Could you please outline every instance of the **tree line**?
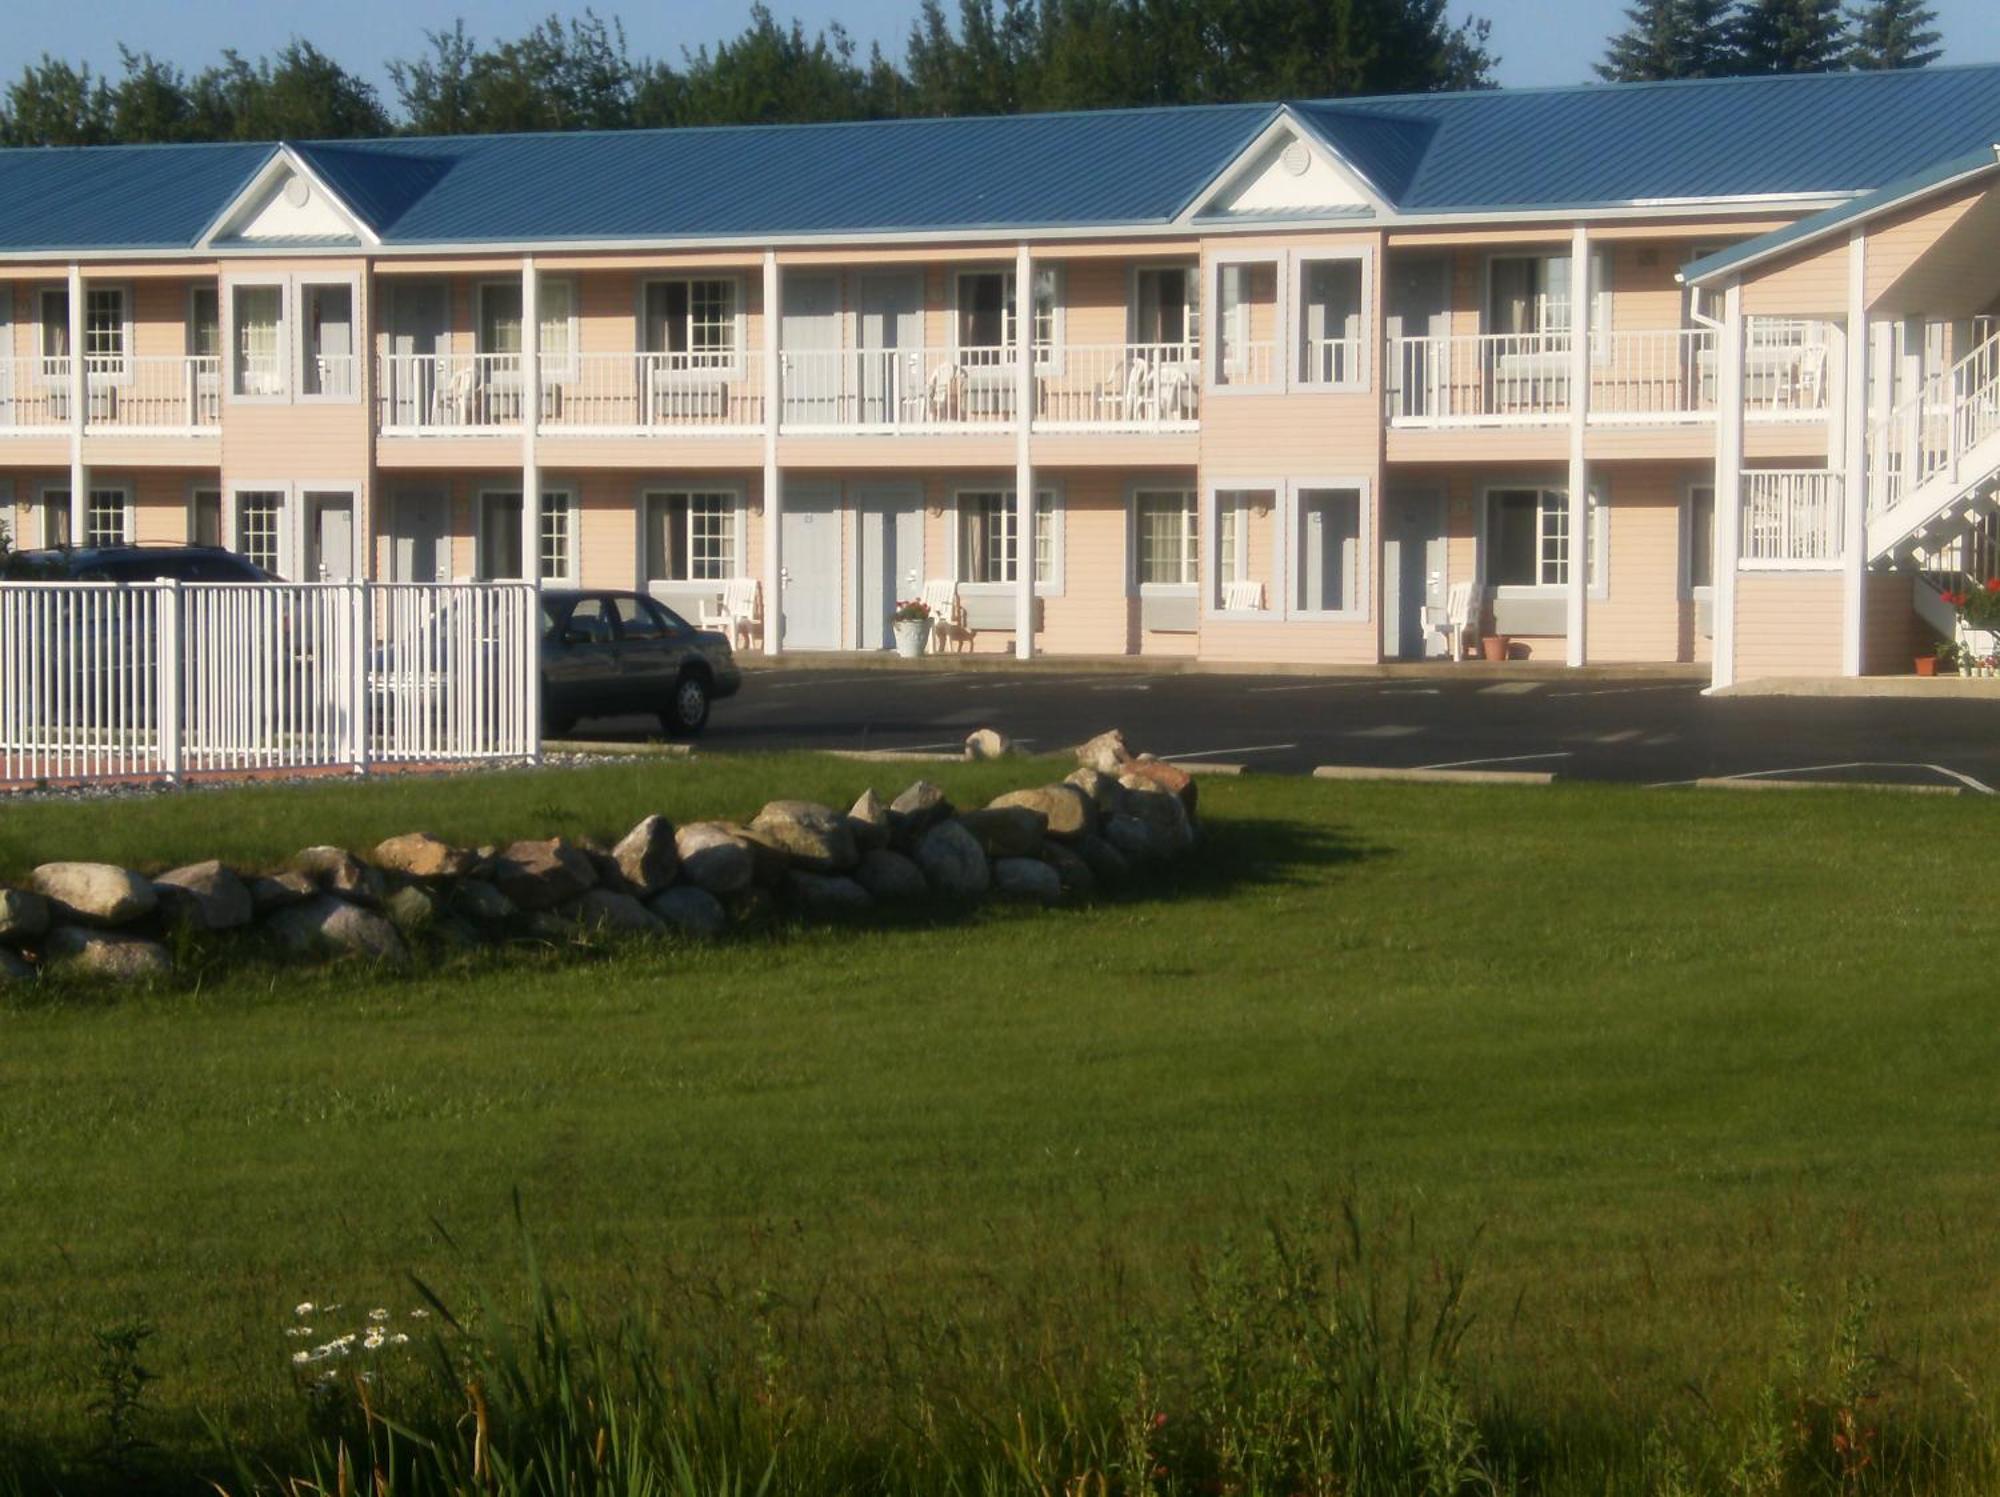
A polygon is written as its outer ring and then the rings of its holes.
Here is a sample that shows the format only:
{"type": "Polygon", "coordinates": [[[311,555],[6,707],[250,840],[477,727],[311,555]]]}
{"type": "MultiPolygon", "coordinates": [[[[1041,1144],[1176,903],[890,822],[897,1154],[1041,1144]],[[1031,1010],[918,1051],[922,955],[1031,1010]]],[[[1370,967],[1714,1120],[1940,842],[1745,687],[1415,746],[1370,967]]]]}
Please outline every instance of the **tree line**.
{"type": "Polygon", "coordinates": [[[0,99],[0,143],[30,145],[326,138],[926,117],[1491,87],[1495,63],[1485,19],[1451,20],[1445,0],[959,0],[954,18],[939,0],[923,0],[898,58],[875,45],[864,54],[838,23],[811,33],[756,4],[741,33],[669,61],[632,56],[621,24],[588,11],[566,20],[554,15],[517,37],[482,41],[463,23],[427,35],[419,54],[389,62],[387,94],[303,38],[255,62],[232,51],[192,75],[153,55],[120,48],[120,67],[109,75],[47,55],[27,66],[0,99]]]}
{"type": "Polygon", "coordinates": [[[1627,28],[1610,38],[1604,60],[1595,69],[1601,78],[1619,82],[1923,67],[1943,54],[1934,10],[1920,0],[1877,0],[1844,9],[1840,0],[1641,0],[1626,10],[1627,28]]]}

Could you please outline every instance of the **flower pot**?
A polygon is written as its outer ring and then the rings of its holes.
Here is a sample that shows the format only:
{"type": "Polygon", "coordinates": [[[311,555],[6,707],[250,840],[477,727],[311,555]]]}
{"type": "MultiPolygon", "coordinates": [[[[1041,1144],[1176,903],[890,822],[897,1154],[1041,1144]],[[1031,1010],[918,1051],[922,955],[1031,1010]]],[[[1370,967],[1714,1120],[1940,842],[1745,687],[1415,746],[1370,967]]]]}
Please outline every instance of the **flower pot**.
{"type": "Polygon", "coordinates": [[[1481,638],[1482,657],[1489,662],[1503,662],[1509,659],[1511,647],[1511,637],[1503,635],[1488,635],[1481,638]]]}
{"type": "Polygon", "coordinates": [[[929,619],[894,620],[892,627],[895,650],[899,657],[909,659],[920,658],[925,654],[930,627],[929,619]]]}
{"type": "Polygon", "coordinates": [[[1936,675],[1938,670],[1938,661],[1935,655],[1913,657],[1915,674],[1920,677],[1932,677],[1936,675]]]}

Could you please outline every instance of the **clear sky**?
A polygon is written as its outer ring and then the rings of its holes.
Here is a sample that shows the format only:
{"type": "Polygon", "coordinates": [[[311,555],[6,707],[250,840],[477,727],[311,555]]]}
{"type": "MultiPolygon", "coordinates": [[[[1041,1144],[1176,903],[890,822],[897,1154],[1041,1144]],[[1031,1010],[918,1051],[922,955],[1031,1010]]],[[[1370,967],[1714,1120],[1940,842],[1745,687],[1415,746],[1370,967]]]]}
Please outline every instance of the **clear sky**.
{"type": "MultiPolygon", "coordinates": [[[[213,0],[95,0],[91,3],[30,2],[19,5],[0,35],[0,77],[10,79],[43,52],[114,68],[119,41],[193,70],[231,46],[254,58],[296,35],[307,39],[388,91],[383,68],[388,59],[420,53],[426,29],[445,29],[460,15],[480,38],[516,35],[552,11],[566,13],[579,8],[553,0],[261,0],[256,5],[213,0]]],[[[1493,47],[1502,59],[1499,76],[1509,86],[1587,82],[1607,36],[1622,23],[1622,0],[1456,0],[1453,11],[1476,10],[1493,20],[1493,47]]],[[[678,58],[680,50],[741,30],[748,6],[726,0],[668,0],[628,6],[601,0],[599,14],[622,16],[634,55],[678,58]]],[[[917,0],[773,0],[772,9],[782,20],[795,14],[811,28],[839,19],[863,46],[877,40],[898,53],[917,0]]],[[[2000,4],[1993,0],[1934,0],[1949,62],[2000,62],[2000,4]]]]}

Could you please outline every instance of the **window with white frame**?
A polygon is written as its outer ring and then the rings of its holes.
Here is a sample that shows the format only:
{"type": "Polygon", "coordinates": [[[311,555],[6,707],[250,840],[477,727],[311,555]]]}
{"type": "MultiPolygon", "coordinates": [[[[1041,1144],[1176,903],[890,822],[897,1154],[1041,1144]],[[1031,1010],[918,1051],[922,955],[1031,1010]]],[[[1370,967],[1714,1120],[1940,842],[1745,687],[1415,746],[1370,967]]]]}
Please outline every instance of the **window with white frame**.
{"type": "Polygon", "coordinates": [[[1267,586],[1270,548],[1269,519],[1279,508],[1281,490],[1277,487],[1218,487],[1213,494],[1214,561],[1209,609],[1226,612],[1262,611],[1273,601],[1267,586]],[[1255,538],[1260,529],[1265,537],[1261,546],[1255,538]]]}
{"type": "Polygon", "coordinates": [[[278,490],[245,490],[236,494],[236,551],[254,564],[274,574],[280,572],[283,558],[283,536],[286,494],[278,490]]]}
{"type": "Polygon", "coordinates": [[[1351,487],[1300,487],[1293,496],[1294,544],[1293,611],[1306,614],[1353,614],[1361,612],[1366,563],[1363,541],[1366,527],[1362,490],[1351,487]]]}
{"type": "Polygon", "coordinates": [[[40,545],[51,548],[68,546],[72,542],[70,492],[67,487],[51,488],[41,490],[39,505],[39,519],[40,545]]]}
{"type": "Polygon", "coordinates": [[[309,397],[350,398],[358,388],[356,377],[355,287],[351,281],[321,283],[305,282],[299,286],[299,313],[301,325],[300,394],[309,397]]]}
{"type": "Polygon", "coordinates": [[[40,349],[45,375],[59,372],[59,361],[66,360],[70,352],[69,301],[67,287],[44,287],[37,292],[36,303],[40,349]]]}
{"type": "Polygon", "coordinates": [[[222,347],[219,287],[213,284],[200,284],[190,287],[185,345],[188,356],[206,359],[219,359],[222,347]]]}
{"type": "MultiPolygon", "coordinates": [[[[522,578],[521,490],[491,490],[480,494],[478,550],[478,568],[480,580],[505,580],[522,578]]],[[[536,540],[540,580],[564,583],[575,576],[575,518],[572,497],[567,490],[544,490],[540,502],[536,540]]]]}
{"type": "Polygon", "coordinates": [[[1360,257],[1305,256],[1297,262],[1298,326],[1297,376],[1303,384],[1322,386],[1352,386],[1363,382],[1364,262],[1360,257]]]}
{"type": "Polygon", "coordinates": [[[1133,509],[1135,582],[1143,589],[1179,589],[1196,587],[1199,578],[1198,509],[1193,490],[1139,490],[1134,492],[1133,509]]]}
{"type": "MultiPolygon", "coordinates": [[[[1016,340],[1016,276],[1012,270],[969,270],[959,272],[956,281],[958,350],[1011,350],[1016,340]]],[[[1033,285],[1033,340],[1038,364],[1047,362],[1053,354],[1058,334],[1058,279],[1054,266],[1035,267],[1033,285]]]]}
{"type": "Polygon", "coordinates": [[[1278,359],[1278,266],[1275,259],[1220,262],[1216,267],[1216,325],[1212,366],[1214,384],[1225,387],[1255,387],[1275,384],[1280,366],[1278,359]]]}
{"type": "Polygon", "coordinates": [[[706,277],[650,281],[644,287],[643,352],[676,356],[668,362],[696,367],[722,366],[733,362],[738,348],[738,282],[732,277],[706,277]]]}
{"type": "Polygon", "coordinates": [[[517,356],[522,352],[522,327],[523,311],[522,288],[518,281],[481,284],[477,291],[476,352],[482,355],[517,356]]]}
{"type": "Polygon", "coordinates": [[[223,545],[223,518],[222,493],[218,488],[197,487],[190,491],[187,522],[187,540],[192,545],[219,547],[223,545]]]}
{"type": "MultiPolygon", "coordinates": [[[[1010,490],[964,491],[958,497],[960,580],[966,582],[1007,584],[1017,581],[1016,556],[1017,521],[1015,492],[1010,490]]],[[[1034,538],[1034,582],[1040,586],[1053,583],[1056,570],[1056,528],[1055,497],[1052,491],[1040,491],[1036,497],[1034,538]]]]}
{"type": "MultiPolygon", "coordinates": [[[[1556,488],[1523,487],[1492,490],[1488,495],[1484,555],[1484,578],[1489,587],[1561,587],[1569,582],[1571,554],[1569,500],[1567,492],[1556,488]]],[[[1586,540],[1587,585],[1594,587],[1599,583],[1599,538],[1602,516],[1595,494],[1588,501],[1589,519],[1586,540]]]]}
{"type": "Polygon", "coordinates": [[[653,491],[645,496],[644,577],[648,583],[715,581],[740,576],[736,539],[736,506],[734,494],[726,491],[653,491]]]}
{"type": "Polygon", "coordinates": [[[129,522],[130,496],[126,489],[114,487],[93,487],[89,492],[85,518],[85,544],[89,546],[111,546],[125,544],[130,538],[129,522]]]}
{"type": "Polygon", "coordinates": [[[85,290],[84,349],[87,370],[93,375],[119,377],[125,375],[129,338],[129,307],[125,287],[88,285],[85,290]]]}
{"type": "Polygon", "coordinates": [[[1711,588],[1713,581],[1715,494],[1713,485],[1701,484],[1690,487],[1688,498],[1684,576],[1686,586],[1691,593],[1711,588]]]}
{"type": "MultiPolygon", "coordinates": [[[[498,368],[514,367],[523,351],[523,287],[518,280],[480,284],[477,295],[476,352],[494,357],[498,368]]],[[[566,278],[544,277],[537,287],[539,339],[538,355],[544,375],[560,378],[567,377],[575,359],[576,283],[566,278]]]]}
{"type": "Polygon", "coordinates": [[[1196,265],[1139,267],[1133,274],[1132,340],[1139,345],[1167,348],[1188,347],[1199,342],[1199,277],[1196,265]]]}
{"type": "MultiPolygon", "coordinates": [[[[1496,334],[1519,335],[1566,335],[1572,326],[1573,268],[1570,254],[1498,254],[1488,261],[1488,304],[1486,332],[1496,334]]],[[[1591,311],[1593,333],[1611,329],[1610,255],[1605,249],[1591,251],[1592,304],[1591,311]]]]}
{"type": "Polygon", "coordinates": [[[285,392],[284,286],[274,283],[238,283],[229,288],[233,333],[231,390],[239,397],[269,398],[282,396],[285,392]]]}

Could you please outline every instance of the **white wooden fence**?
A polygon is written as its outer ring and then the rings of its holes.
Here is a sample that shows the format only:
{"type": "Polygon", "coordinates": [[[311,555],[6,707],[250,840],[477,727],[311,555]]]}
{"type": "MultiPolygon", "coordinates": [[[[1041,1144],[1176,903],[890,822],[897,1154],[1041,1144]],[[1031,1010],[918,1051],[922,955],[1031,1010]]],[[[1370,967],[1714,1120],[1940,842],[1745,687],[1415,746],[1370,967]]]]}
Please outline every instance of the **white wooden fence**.
{"type": "Polygon", "coordinates": [[[372,765],[530,758],[538,754],[538,624],[535,589],[524,583],[432,584],[333,583],[203,584],[162,581],[145,584],[0,582],[0,785],[339,768],[364,772],[372,765]]]}

